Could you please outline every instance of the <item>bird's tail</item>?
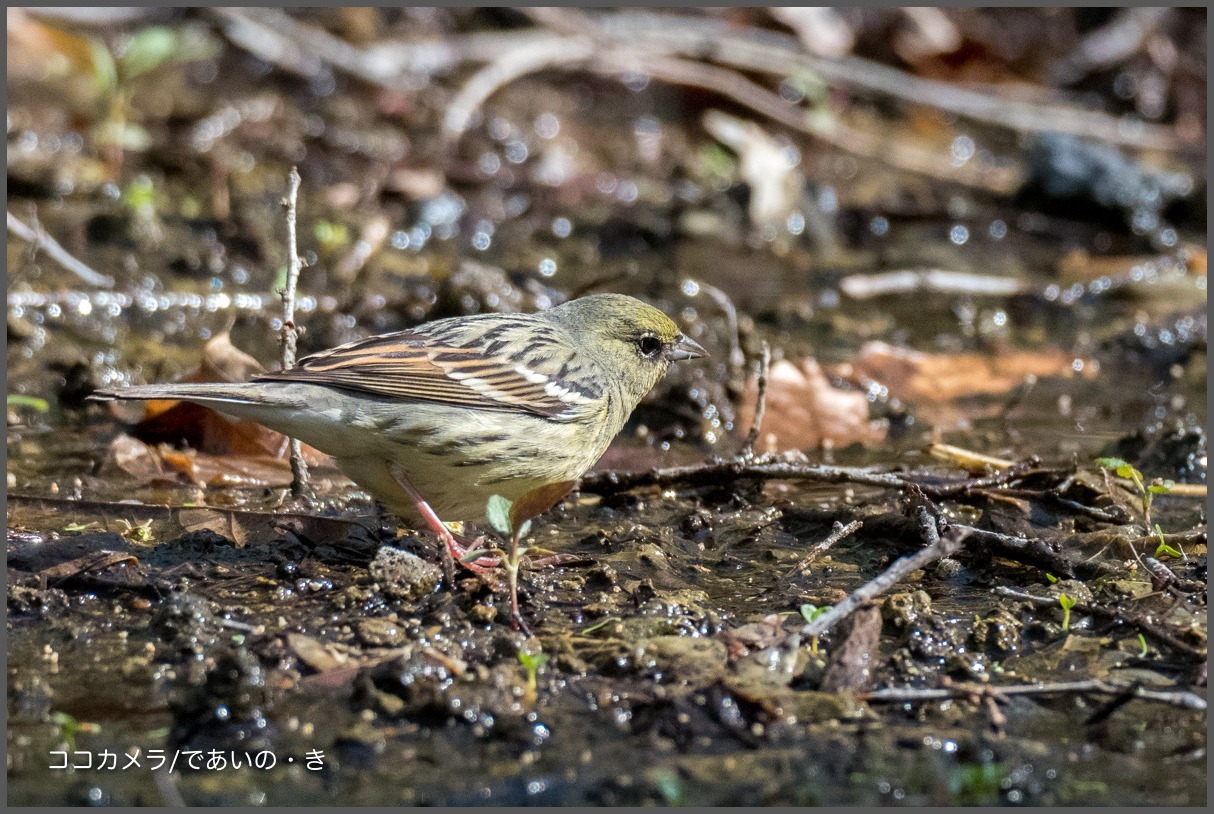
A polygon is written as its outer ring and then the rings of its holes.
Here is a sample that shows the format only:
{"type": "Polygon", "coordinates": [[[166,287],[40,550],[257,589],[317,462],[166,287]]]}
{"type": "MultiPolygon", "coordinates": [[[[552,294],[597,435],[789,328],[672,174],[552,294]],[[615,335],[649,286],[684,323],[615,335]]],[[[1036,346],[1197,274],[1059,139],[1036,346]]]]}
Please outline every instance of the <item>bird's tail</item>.
{"type": "Polygon", "coordinates": [[[224,409],[224,405],[261,404],[266,402],[264,389],[254,384],[244,383],[175,383],[134,386],[117,389],[102,389],[96,391],[87,398],[99,401],[124,400],[183,400],[224,409]]]}
{"type": "Polygon", "coordinates": [[[339,454],[348,439],[342,432],[342,403],[337,395],[325,388],[306,383],[247,382],[243,383],[180,383],[147,385],[97,391],[88,397],[99,401],[122,400],[183,400],[202,405],[238,418],[250,419],[276,431],[300,440],[329,454],[339,454]]]}

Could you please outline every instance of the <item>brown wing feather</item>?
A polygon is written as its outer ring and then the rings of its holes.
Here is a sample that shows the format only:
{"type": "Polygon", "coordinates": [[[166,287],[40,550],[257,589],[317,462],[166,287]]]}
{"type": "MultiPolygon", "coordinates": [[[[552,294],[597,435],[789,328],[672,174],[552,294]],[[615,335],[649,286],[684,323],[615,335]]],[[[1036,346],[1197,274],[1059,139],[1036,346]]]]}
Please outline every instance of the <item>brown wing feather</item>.
{"type": "Polygon", "coordinates": [[[262,374],[254,378],[258,381],[309,382],[373,395],[486,410],[527,413],[553,418],[577,403],[564,390],[549,391],[549,377],[532,372],[531,380],[518,371],[521,362],[512,355],[487,355],[478,347],[452,347],[449,336],[440,331],[437,336],[419,331],[405,331],[366,339],[307,357],[291,370],[262,374]]]}

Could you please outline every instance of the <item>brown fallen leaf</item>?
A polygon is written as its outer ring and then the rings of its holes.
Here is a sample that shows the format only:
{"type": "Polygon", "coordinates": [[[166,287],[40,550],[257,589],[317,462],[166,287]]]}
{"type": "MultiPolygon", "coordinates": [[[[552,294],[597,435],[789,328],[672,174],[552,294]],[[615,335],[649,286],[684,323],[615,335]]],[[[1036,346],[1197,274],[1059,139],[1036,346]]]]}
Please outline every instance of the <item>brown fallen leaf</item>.
{"type": "MultiPolygon", "coordinates": [[[[833,386],[819,364],[810,357],[794,363],[784,360],[774,363],[770,370],[762,430],[756,448],[756,452],[773,452],[793,449],[820,448],[824,446],[842,447],[857,443],[873,445],[883,442],[887,431],[885,423],[869,419],[869,402],[865,392],[841,390],[833,386]]],[[[757,397],[757,380],[751,379],[748,384],[738,411],[737,427],[748,429],[753,419],[757,397]]]]}
{"type": "Polygon", "coordinates": [[[306,665],[317,672],[322,673],[347,665],[350,661],[349,657],[335,649],[332,645],[325,644],[319,640],[301,633],[291,632],[287,634],[287,644],[306,665]]]}
{"type": "Polygon", "coordinates": [[[969,353],[947,354],[930,354],[874,341],[864,344],[854,362],[833,368],[838,375],[857,381],[876,381],[888,388],[890,395],[905,402],[943,402],[970,396],[1005,394],[1031,376],[1042,377],[1056,376],[1069,377],[1076,375],[1094,376],[1098,366],[1059,350],[1018,351],[1007,350],[989,354],[969,353]]]}

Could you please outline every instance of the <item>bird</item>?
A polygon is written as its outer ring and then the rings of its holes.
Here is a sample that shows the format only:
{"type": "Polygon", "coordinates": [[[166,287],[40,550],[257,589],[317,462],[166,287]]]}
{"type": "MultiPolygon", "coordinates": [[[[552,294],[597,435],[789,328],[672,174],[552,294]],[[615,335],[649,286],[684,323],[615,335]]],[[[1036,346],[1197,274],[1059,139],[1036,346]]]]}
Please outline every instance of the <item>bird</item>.
{"type": "Polygon", "coordinates": [[[552,507],[604,453],[640,401],[664,377],[672,363],[704,357],[708,353],[660,310],[628,295],[603,293],[579,297],[538,313],[488,313],[435,320],[404,331],[372,336],[302,358],[293,368],[254,375],[248,382],[154,384],[96,391],[92,399],[172,399],[188,401],[259,423],[329,454],[348,477],[408,524],[423,522],[442,540],[444,565],[450,579],[456,561],[473,570],[485,570],[485,559],[466,559],[466,548],[443,520],[475,521],[483,517],[490,497],[499,495],[512,502],[511,519],[516,528],[552,507]]]}

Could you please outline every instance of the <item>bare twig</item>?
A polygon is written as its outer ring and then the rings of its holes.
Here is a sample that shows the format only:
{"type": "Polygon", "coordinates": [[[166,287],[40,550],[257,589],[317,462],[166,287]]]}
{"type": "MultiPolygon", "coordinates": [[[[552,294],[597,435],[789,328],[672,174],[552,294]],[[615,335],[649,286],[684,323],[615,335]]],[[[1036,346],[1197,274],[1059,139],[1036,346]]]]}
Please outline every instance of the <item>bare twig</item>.
{"type": "Polygon", "coordinates": [[[756,405],[751,426],[746,436],[740,453],[741,457],[748,459],[753,457],[754,447],[760,435],[766,407],[766,399],[769,380],[771,355],[769,344],[765,340],[762,345],[762,352],[758,372],[756,405]]]}
{"type": "MultiPolygon", "coordinates": [[[[283,203],[286,217],[289,260],[286,287],[281,293],[284,306],[284,313],[281,337],[283,370],[295,366],[298,335],[298,329],[295,323],[295,300],[298,281],[302,266],[297,243],[297,201],[301,179],[297,167],[292,167],[289,178],[288,196],[283,203]]],[[[299,498],[308,486],[308,468],[302,456],[301,442],[293,437],[290,441],[290,463],[292,474],[291,494],[299,498]]]]}
{"type": "Polygon", "coordinates": [[[45,252],[49,258],[66,270],[76,275],[87,284],[101,288],[112,288],[115,283],[113,278],[95,271],[73,256],[41,228],[34,229],[17,218],[12,212],[7,211],[7,224],[9,233],[45,252]]]}
{"type": "Polygon", "coordinates": [[[1014,469],[984,478],[972,478],[950,483],[930,483],[917,480],[906,474],[874,471],[869,468],[813,465],[766,457],[762,460],[748,461],[738,458],[727,460],[715,460],[699,464],[634,472],[599,472],[584,476],[580,490],[602,494],[611,494],[649,486],[661,487],[718,485],[725,479],[785,480],[830,483],[851,483],[888,489],[903,490],[915,486],[933,500],[963,497],[977,490],[992,488],[1033,475],[1054,472],[1048,469],[1014,469]]]}
{"type": "Polygon", "coordinates": [[[972,550],[982,550],[1024,564],[1039,568],[1047,573],[1061,577],[1070,578],[1075,576],[1078,569],[1085,576],[1098,576],[1103,574],[1105,570],[1100,564],[1078,565],[1052,549],[1045,541],[1026,538],[965,526],[970,535],[969,546],[972,550]]]}
{"type": "Polygon", "coordinates": [[[951,556],[962,548],[966,529],[953,529],[940,536],[936,529],[935,519],[925,508],[921,508],[921,524],[925,538],[930,541],[926,547],[912,555],[898,559],[877,577],[854,591],[843,600],[821,616],[806,624],[801,633],[804,638],[820,636],[847,617],[859,607],[886,592],[910,573],[938,560],[951,556]]]}
{"type": "Polygon", "coordinates": [[[836,520],[830,534],[823,540],[818,543],[786,574],[786,578],[803,571],[819,557],[839,542],[855,533],[863,526],[863,521],[855,520],[845,525],[836,520]]]}
{"type": "Polygon", "coordinates": [[[472,76],[449,104],[442,123],[448,139],[457,140],[468,128],[475,114],[487,99],[504,86],[521,77],[548,68],[588,60],[594,52],[594,44],[585,39],[561,39],[550,42],[542,42],[532,47],[520,47],[502,54],[472,76]]]}
{"type": "MultiPolygon", "coordinates": [[[[1136,629],[1144,635],[1171,648],[1192,661],[1205,661],[1207,657],[1207,649],[1193,646],[1183,641],[1171,632],[1158,626],[1155,622],[1140,615],[1130,615],[1116,609],[1093,605],[1077,603],[1071,607],[1074,614],[1084,614],[1130,626],[1136,629]]],[[[994,589],[999,595],[1031,603],[1040,607],[1059,607],[1058,598],[1037,596],[1001,586],[994,589]]]]}
{"type": "Polygon", "coordinates": [[[723,291],[715,286],[697,281],[696,285],[700,291],[714,300],[726,318],[728,325],[728,336],[730,343],[730,352],[729,361],[731,376],[740,371],[745,362],[745,355],[741,348],[737,310],[731,298],[723,291]]]}
{"type": "Polygon", "coordinates": [[[885,136],[848,126],[836,116],[813,114],[790,103],[779,96],[733,70],[686,59],[650,55],[643,52],[628,52],[615,60],[605,59],[595,63],[601,73],[615,74],[640,68],[663,81],[695,87],[717,93],[794,130],[816,138],[836,148],[868,160],[878,161],[894,168],[999,194],[1010,194],[1020,188],[1024,179],[1020,171],[1010,167],[992,166],[972,161],[958,167],[940,158],[939,154],[885,136]]]}
{"type": "Polygon", "coordinates": [[[1163,691],[1146,689],[1136,684],[1122,684],[1098,680],[1080,681],[1011,686],[975,685],[964,684],[940,688],[887,688],[866,693],[861,696],[862,700],[871,703],[910,703],[936,700],[971,699],[993,696],[997,699],[1018,696],[1038,696],[1068,694],[1088,694],[1117,695],[1128,693],[1137,698],[1202,711],[1207,710],[1207,701],[1191,691],[1163,691]]]}
{"type": "Polygon", "coordinates": [[[784,77],[810,72],[831,85],[850,88],[926,106],[1020,132],[1062,132],[1122,145],[1175,151],[1182,144],[1174,128],[1164,125],[1135,122],[1133,126],[1116,116],[1063,104],[1038,104],[941,81],[915,77],[900,70],[857,57],[837,59],[821,58],[807,52],[793,36],[707,19],[693,19],[666,14],[632,11],[586,15],[595,23],[596,35],[607,42],[626,44],[638,49],[710,60],[744,70],[784,77]]]}
{"type": "Polygon", "coordinates": [[[935,269],[911,269],[871,274],[855,274],[842,278],[839,282],[839,289],[851,299],[862,300],[895,294],[922,292],[979,296],[1005,297],[1029,291],[1028,286],[1023,280],[1012,277],[998,277],[993,275],[935,269]]]}

